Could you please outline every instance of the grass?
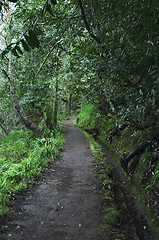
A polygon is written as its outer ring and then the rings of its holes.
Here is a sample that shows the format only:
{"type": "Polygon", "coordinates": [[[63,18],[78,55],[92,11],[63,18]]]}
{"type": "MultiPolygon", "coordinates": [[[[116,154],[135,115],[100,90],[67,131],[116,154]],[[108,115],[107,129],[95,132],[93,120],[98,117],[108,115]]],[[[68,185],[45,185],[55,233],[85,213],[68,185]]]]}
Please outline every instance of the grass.
{"type": "Polygon", "coordinates": [[[59,158],[61,149],[63,148],[64,143],[64,139],[62,135],[58,133],[55,138],[53,134],[49,139],[36,139],[32,138],[28,132],[24,131],[16,131],[10,135],[10,136],[0,140],[0,214],[1,216],[7,213],[9,209],[7,205],[8,205],[9,200],[13,194],[17,193],[27,188],[31,184],[35,182],[37,177],[39,177],[45,168],[53,161],[57,160],[59,158]]]}

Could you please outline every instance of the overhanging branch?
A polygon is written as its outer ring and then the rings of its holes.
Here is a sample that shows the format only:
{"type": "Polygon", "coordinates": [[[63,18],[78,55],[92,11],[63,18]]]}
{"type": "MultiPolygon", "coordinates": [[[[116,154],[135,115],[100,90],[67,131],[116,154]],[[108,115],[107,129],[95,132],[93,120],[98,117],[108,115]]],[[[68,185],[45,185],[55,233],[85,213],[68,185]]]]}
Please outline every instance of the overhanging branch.
{"type": "Polygon", "coordinates": [[[139,161],[140,158],[147,148],[153,144],[155,142],[159,142],[159,133],[157,130],[155,134],[154,133],[150,140],[147,140],[145,141],[130,154],[129,154],[125,156],[121,159],[121,165],[126,172],[130,172],[130,171],[132,167],[131,165],[133,165],[135,161],[135,168],[136,166],[136,165],[139,161]],[[130,166],[130,168],[128,168],[128,165],[131,160],[133,161],[130,166]]]}
{"type": "Polygon", "coordinates": [[[81,10],[82,18],[84,22],[86,28],[92,38],[99,44],[101,43],[99,38],[96,37],[93,33],[88,23],[84,10],[82,3],[82,1],[80,0],[78,0],[80,9],[81,10]]]}
{"type": "MultiPolygon", "coordinates": [[[[78,0],[79,6],[80,8],[83,21],[88,32],[92,39],[94,39],[97,43],[102,45],[102,43],[100,39],[100,38],[97,37],[93,32],[87,20],[85,12],[83,7],[82,2],[81,0],[78,0]]],[[[110,59],[110,54],[106,47],[102,47],[103,53],[105,53],[108,59],[109,57],[110,59]]],[[[103,55],[100,56],[103,57],[103,55]]]]}

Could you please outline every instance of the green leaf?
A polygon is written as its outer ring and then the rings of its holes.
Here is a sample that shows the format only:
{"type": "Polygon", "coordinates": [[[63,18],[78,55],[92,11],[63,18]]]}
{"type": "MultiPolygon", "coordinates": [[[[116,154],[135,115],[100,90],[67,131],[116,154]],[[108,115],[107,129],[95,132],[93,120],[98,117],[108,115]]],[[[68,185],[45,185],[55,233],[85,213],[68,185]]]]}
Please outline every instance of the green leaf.
{"type": "Polygon", "coordinates": [[[141,89],[139,91],[140,95],[143,95],[143,93],[141,89]]]}
{"type": "Polygon", "coordinates": [[[33,49],[35,48],[35,46],[31,40],[29,36],[25,35],[25,38],[29,46],[33,49]]]}
{"type": "Polygon", "coordinates": [[[39,46],[39,41],[34,31],[29,30],[29,37],[32,42],[34,45],[34,46],[38,48],[39,46]]]}
{"type": "Polygon", "coordinates": [[[25,41],[26,40],[22,39],[21,42],[24,49],[24,50],[29,52],[30,50],[29,46],[28,45],[25,41]]]}
{"type": "Polygon", "coordinates": [[[19,53],[23,55],[23,53],[20,47],[18,46],[15,47],[15,48],[19,53]]]}
{"type": "Polygon", "coordinates": [[[159,78],[157,78],[157,80],[153,83],[159,83],[159,78]]]}

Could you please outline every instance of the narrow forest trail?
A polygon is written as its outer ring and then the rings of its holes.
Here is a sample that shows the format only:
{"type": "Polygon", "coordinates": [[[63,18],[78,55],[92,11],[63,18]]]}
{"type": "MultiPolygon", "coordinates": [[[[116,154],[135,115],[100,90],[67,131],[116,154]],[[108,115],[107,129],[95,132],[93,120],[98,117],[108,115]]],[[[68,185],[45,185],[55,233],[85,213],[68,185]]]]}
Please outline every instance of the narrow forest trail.
{"type": "Polygon", "coordinates": [[[43,180],[42,180],[30,191],[15,197],[15,199],[12,203],[12,209],[14,213],[10,220],[5,225],[3,229],[5,233],[4,240],[30,240],[34,239],[43,240],[62,240],[66,239],[71,240],[100,240],[105,239],[98,227],[101,219],[101,213],[100,208],[102,204],[102,199],[96,188],[97,180],[90,149],[88,141],[82,132],[78,128],[73,125],[72,120],[67,120],[63,122],[66,139],[65,149],[62,154],[62,160],[52,165],[44,174],[43,180]]]}

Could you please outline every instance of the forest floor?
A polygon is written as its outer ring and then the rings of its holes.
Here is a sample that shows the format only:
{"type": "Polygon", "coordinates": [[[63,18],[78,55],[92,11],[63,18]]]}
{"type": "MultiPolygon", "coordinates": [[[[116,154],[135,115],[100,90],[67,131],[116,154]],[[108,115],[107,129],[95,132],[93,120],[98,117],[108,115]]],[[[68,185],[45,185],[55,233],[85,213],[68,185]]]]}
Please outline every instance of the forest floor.
{"type": "MultiPolygon", "coordinates": [[[[66,145],[61,157],[61,160],[53,164],[44,172],[43,176],[32,189],[18,195],[10,202],[11,212],[10,216],[2,222],[2,230],[3,234],[1,239],[6,240],[31,240],[35,239],[42,240],[103,240],[115,240],[115,238],[106,232],[99,230],[99,225],[102,221],[101,217],[103,204],[104,199],[99,192],[99,187],[98,178],[92,156],[89,143],[84,134],[72,123],[72,119],[63,122],[64,131],[66,138],[66,145]]],[[[149,236],[141,238],[136,236],[129,238],[134,240],[145,239],[155,239],[149,236]]]]}

